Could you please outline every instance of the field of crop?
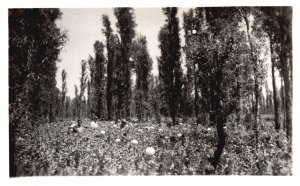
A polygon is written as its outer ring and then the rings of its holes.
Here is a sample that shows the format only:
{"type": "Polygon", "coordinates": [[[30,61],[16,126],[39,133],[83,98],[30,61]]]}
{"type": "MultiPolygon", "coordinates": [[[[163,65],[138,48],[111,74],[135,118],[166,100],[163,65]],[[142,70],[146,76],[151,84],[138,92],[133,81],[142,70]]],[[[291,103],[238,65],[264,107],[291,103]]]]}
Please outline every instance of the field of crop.
{"type": "MultiPolygon", "coordinates": [[[[216,147],[217,140],[216,129],[212,127],[184,123],[170,128],[164,123],[159,124],[147,123],[130,123],[121,130],[119,125],[114,122],[99,122],[99,129],[86,127],[82,133],[68,133],[69,120],[64,122],[49,123],[32,128],[30,132],[20,131],[16,142],[17,176],[58,175],[206,175],[211,168],[208,162],[216,147]],[[152,156],[145,152],[148,146],[156,150],[152,156]]],[[[284,133],[277,134],[274,130],[271,122],[263,120],[260,124],[259,135],[259,145],[257,151],[254,146],[253,133],[242,126],[233,127],[229,125],[225,127],[227,135],[226,144],[219,165],[213,174],[222,175],[292,175],[292,155],[291,144],[285,137],[284,133]]],[[[83,120],[83,126],[89,126],[90,120],[83,120]]]]}

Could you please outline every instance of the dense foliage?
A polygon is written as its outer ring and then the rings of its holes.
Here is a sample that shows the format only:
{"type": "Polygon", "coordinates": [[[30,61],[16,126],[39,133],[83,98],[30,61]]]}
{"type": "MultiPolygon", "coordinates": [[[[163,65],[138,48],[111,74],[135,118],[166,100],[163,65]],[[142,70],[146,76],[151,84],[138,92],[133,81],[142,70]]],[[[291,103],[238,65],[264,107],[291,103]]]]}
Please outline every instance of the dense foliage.
{"type": "Polygon", "coordinates": [[[107,59],[107,77],[106,92],[107,112],[107,116],[108,120],[111,120],[112,116],[112,110],[114,95],[115,83],[114,79],[115,79],[114,75],[116,70],[114,65],[116,60],[116,53],[115,44],[116,46],[115,38],[113,34],[113,31],[111,27],[111,23],[108,16],[107,15],[103,15],[102,17],[102,21],[104,28],[102,31],[104,34],[106,38],[107,59]]]}
{"type": "MultiPolygon", "coordinates": [[[[142,123],[131,123],[121,130],[120,125],[113,122],[101,122],[99,129],[89,128],[84,129],[83,133],[68,133],[68,123],[61,122],[48,124],[32,129],[30,133],[19,131],[23,134],[17,139],[17,154],[18,176],[49,175],[183,175],[204,175],[208,174],[229,175],[291,175],[291,164],[290,147],[284,133],[277,133],[270,122],[264,119],[261,124],[259,139],[259,147],[257,155],[254,154],[255,148],[253,145],[253,133],[249,133],[245,126],[233,127],[232,123],[227,123],[226,127],[226,131],[228,135],[227,142],[218,168],[214,173],[208,162],[217,142],[215,136],[217,132],[214,128],[197,125],[193,123],[187,123],[171,128],[167,127],[166,123],[154,124],[152,122],[142,123]],[[149,146],[155,149],[155,155],[147,155],[146,150],[149,146]]],[[[89,121],[83,121],[84,125],[89,125],[89,121]]]]}
{"type": "Polygon", "coordinates": [[[135,31],[134,29],[136,25],[134,18],[134,10],[131,8],[115,8],[114,13],[117,19],[116,25],[118,29],[118,32],[120,36],[120,48],[119,61],[118,59],[115,67],[117,68],[116,72],[117,92],[116,92],[118,100],[117,103],[117,118],[130,118],[130,102],[132,93],[131,88],[131,71],[133,67],[130,55],[130,47],[135,36],[135,31]]]}
{"type": "Polygon", "coordinates": [[[40,121],[53,121],[55,117],[59,116],[61,103],[59,99],[59,91],[56,87],[56,64],[61,48],[65,41],[66,36],[56,24],[55,21],[61,18],[61,13],[59,9],[10,9],[9,12],[9,110],[10,154],[10,175],[15,175],[14,157],[15,129],[21,125],[33,124],[40,121]]]}
{"type": "Polygon", "coordinates": [[[150,110],[151,106],[149,104],[149,85],[150,75],[152,67],[152,60],[150,57],[147,46],[147,41],[145,36],[139,36],[136,41],[134,41],[132,48],[132,55],[133,60],[135,63],[135,68],[136,78],[135,87],[134,92],[135,90],[135,97],[134,95],[136,108],[137,118],[140,120],[145,120],[145,119],[150,117],[150,110]]]}
{"type": "Polygon", "coordinates": [[[94,45],[95,55],[95,60],[93,60],[90,64],[90,68],[94,68],[95,69],[91,69],[95,73],[91,74],[91,83],[93,99],[92,99],[95,104],[92,104],[91,113],[99,118],[105,117],[106,113],[103,113],[105,107],[106,107],[104,103],[105,99],[105,84],[106,60],[104,56],[104,46],[102,42],[96,41],[94,45]]]}
{"type": "Polygon", "coordinates": [[[165,24],[161,29],[159,35],[159,39],[158,37],[160,43],[159,47],[161,51],[161,56],[159,59],[159,77],[161,81],[161,90],[163,91],[162,98],[168,105],[168,114],[172,119],[174,125],[175,125],[178,111],[179,103],[181,99],[181,94],[182,84],[181,79],[182,73],[180,57],[181,54],[180,51],[179,22],[177,15],[177,7],[167,8],[163,8],[163,12],[166,17],[165,24]]]}

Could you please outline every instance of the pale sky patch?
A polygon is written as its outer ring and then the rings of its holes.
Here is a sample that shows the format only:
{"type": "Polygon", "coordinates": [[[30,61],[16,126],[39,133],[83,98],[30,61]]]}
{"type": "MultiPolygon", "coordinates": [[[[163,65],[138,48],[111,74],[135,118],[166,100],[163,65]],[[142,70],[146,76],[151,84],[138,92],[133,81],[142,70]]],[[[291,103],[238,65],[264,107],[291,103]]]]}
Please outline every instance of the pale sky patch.
{"type": "MultiPolygon", "coordinates": [[[[61,73],[62,69],[65,69],[67,73],[67,86],[68,90],[67,95],[73,98],[74,96],[74,85],[79,85],[80,69],[81,60],[87,60],[89,55],[94,56],[94,52],[93,45],[96,40],[98,40],[105,43],[105,37],[101,30],[103,27],[101,18],[105,13],[109,16],[114,33],[116,33],[117,29],[115,25],[117,21],[113,13],[113,8],[89,9],[66,9],[61,9],[63,14],[62,19],[57,22],[58,26],[67,31],[68,35],[68,40],[63,49],[60,56],[61,60],[57,65],[58,67],[56,78],[57,82],[57,86],[61,91],[61,73]]],[[[135,21],[137,25],[135,29],[137,34],[141,34],[147,36],[149,54],[153,60],[152,72],[154,75],[158,75],[158,70],[156,58],[160,56],[160,52],[158,38],[159,29],[164,25],[166,17],[164,16],[161,8],[135,8],[135,21]]],[[[183,12],[188,10],[188,8],[179,8],[178,13],[180,28],[181,46],[184,43],[182,26],[183,12]]]]}

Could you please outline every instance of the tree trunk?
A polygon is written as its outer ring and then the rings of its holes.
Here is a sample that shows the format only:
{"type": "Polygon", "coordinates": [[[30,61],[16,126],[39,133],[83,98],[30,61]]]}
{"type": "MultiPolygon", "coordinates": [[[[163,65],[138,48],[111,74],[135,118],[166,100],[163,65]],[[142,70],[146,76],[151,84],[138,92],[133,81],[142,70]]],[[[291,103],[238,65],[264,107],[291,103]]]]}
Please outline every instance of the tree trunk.
{"type": "MultiPolygon", "coordinates": [[[[106,35],[106,40],[107,58],[108,56],[107,65],[107,85],[106,89],[107,111],[107,118],[109,122],[112,118],[112,108],[113,92],[112,88],[113,84],[113,73],[114,73],[113,69],[114,59],[114,55],[113,48],[111,48],[112,37],[110,32],[108,32],[110,34],[106,35]]],[[[106,30],[108,31],[108,29],[106,30]]]]}
{"type": "Polygon", "coordinates": [[[197,86],[196,69],[196,65],[194,62],[194,79],[195,95],[194,105],[195,109],[195,117],[197,121],[197,119],[199,110],[198,105],[198,100],[199,98],[197,86]]]}
{"type": "Polygon", "coordinates": [[[273,38],[269,37],[270,41],[271,58],[272,72],[272,77],[273,93],[274,110],[275,122],[275,128],[278,132],[280,130],[279,113],[279,106],[277,96],[277,94],[276,81],[274,73],[275,69],[275,60],[273,56],[273,52],[272,39],[273,38]]]}
{"type": "MultiPolygon", "coordinates": [[[[130,120],[131,116],[130,110],[131,104],[131,82],[130,75],[131,77],[130,67],[127,67],[125,71],[126,72],[125,76],[129,78],[126,78],[126,83],[125,81],[126,87],[125,91],[126,89],[125,102],[125,118],[128,120],[130,120]]],[[[127,61],[127,65],[130,66],[130,62],[128,58],[126,61],[127,61]]]]}
{"type": "Polygon", "coordinates": [[[255,97],[254,112],[254,128],[256,143],[256,150],[258,147],[258,108],[259,92],[259,87],[257,79],[257,77],[255,77],[255,97]]]}
{"type": "Polygon", "coordinates": [[[249,27],[249,23],[247,15],[246,16],[245,14],[244,19],[246,23],[247,32],[248,40],[250,46],[251,61],[252,61],[254,65],[253,71],[254,69],[254,96],[255,96],[253,108],[254,122],[253,128],[254,130],[256,142],[256,147],[257,149],[258,141],[258,109],[259,93],[259,88],[257,75],[258,71],[257,69],[258,65],[257,64],[257,60],[255,56],[254,55],[254,50],[253,45],[250,34],[249,27]]]}
{"type": "Polygon", "coordinates": [[[64,104],[65,106],[64,101],[62,101],[61,114],[61,118],[64,119],[65,117],[65,109],[64,104]]]}
{"type": "Polygon", "coordinates": [[[82,114],[82,101],[80,97],[79,104],[79,117],[81,120],[82,114]]]}
{"type": "Polygon", "coordinates": [[[176,122],[176,113],[175,102],[174,97],[175,99],[175,94],[173,90],[172,92],[172,96],[170,105],[171,107],[170,111],[172,112],[170,113],[171,115],[173,126],[175,126],[176,122]]]}
{"type": "Polygon", "coordinates": [[[292,64],[291,66],[292,61],[290,57],[289,59],[288,53],[289,53],[293,52],[291,51],[292,49],[290,45],[291,41],[290,29],[289,26],[290,22],[281,22],[283,20],[280,20],[280,24],[279,23],[280,29],[280,39],[281,45],[280,58],[283,77],[284,82],[285,100],[285,104],[286,124],[286,134],[289,139],[292,139],[292,79],[290,79],[292,64]]]}
{"type": "Polygon", "coordinates": [[[281,66],[284,83],[285,102],[285,106],[286,124],[286,134],[289,139],[293,138],[292,137],[292,99],[291,88],[290,71],[290,65],[288,64],[287,55],[288,49],[286,41],[287,36],[286,35],[286,34],[283,29],[281,36],[281,47],[280,56],[281,66]]]}
{"type": "Polygon", "coordinates": [[[282,121],[283,125],[283,129],[286,130],[286,116],[285,112],[286,114],[285,109],[285,99],[284,86],[283,77],[281,77],[281,91],[280,89],[281,99],[282,99],[281,102],[281,111],[283,115],[283,123],[282,121]]]}
{"type": "Polygon", "coordinates": [[[225,134],[224,127],[223,129],[225,122],[225,117],[221,114],[216,116],[217,125],[216,125],[218,137],[218,143],[216,151],[214,152],[213,161],[212,159],[212,164],[216,170],[216,168],[220,160],[221,155],[223,150],[225,146],[226,135],[225,134]]]}
{"type": "Polygon", "coordinates": [[[16,177],[17,168],[15,164],[15,128],[14,124],[10,124],[9,131],[9,176],[12,177],[16,177]]]}
{"type": "Polygon", "coordinates": [[[286,57],[284,55],[286,54],[282,54],[282,58],[283,74],[284,83],[285,97],[285,104],[286,122],[286,134],[289,139],[293,138],[292,137],[292,102],[291,87],[291,83],[289,77],[289,71],[288,69],[286,57]]]}
{"type": "Polygon", "coordinates": [[[124,116],[122,111],[124,110],[122,110],[123,102],[125,100],[123,100],[121,96],[122,96],[120,91],[118,91],[117,95],[118,93],[117,99],[118,97],[116,112],[118,113],[116,113],[117,115],[116,120],[121,119],[123,119],[124,116]]]}
{"type": "Polygon", "coordinates": [[[107,117],[109,122],[111,119],[111,118],[112,113],[111,115],[112,106],[111,108],[112,102],[111,87],[111,83],[107,83],[107,117]]]}
{"type": "Polygon", "coordinates": [[[211,83],[212,85],[212,90],[215,90],[214,93],[211,93],[212,99],[212,108],[213,112],[211,116],[211,119],[216,125],[218,137],[218,142],[216,151],[214,153],[213,158],[211,163],[215,169],[216,169],[221,157],[222,152],[225,146],[226,135],[225,134],[224,128],[223,128],[226,121],[226,118],[224,113],[223,112],[221,103],[221,99],[222,89],[221,87],[223,79],[222,69],[218,69],[218,71],[214,79],[211,83]]]}

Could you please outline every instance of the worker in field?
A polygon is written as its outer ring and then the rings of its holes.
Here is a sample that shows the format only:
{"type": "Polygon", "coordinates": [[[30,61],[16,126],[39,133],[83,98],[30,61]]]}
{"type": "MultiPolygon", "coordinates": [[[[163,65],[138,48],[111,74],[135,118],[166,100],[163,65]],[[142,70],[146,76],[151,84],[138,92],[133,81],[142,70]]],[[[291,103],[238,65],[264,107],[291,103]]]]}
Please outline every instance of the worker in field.
{"type": "Polygon", "coordinates": [[[77,126],[75,127],[73,127],[73,131],[71,132],[78,133],[82,133],[83,132],[82,121],[81,119],[78,119],[77,126]]]}
{"type": "Polygon", "coordinates": [[[71,124],[70,128],[73,128],[77,126],[76,122],[73,120],[72,122],[71,120],[71,124]]]}
{"type": "Polygon", "coordinates": [[[97,119],[98,119],[97,116],[94,116],[93,121],[91,123],[91,127],[94,128],[98,128],[97,119]]]}
{"type": "Polygon", "coordinates": [[[74,120],[74,118],[71,122],[71,124],[69,127],[68,125],[67,134],[69,134],[74,131],[74,129],[77,125],[77,124],[74,120]]]}

